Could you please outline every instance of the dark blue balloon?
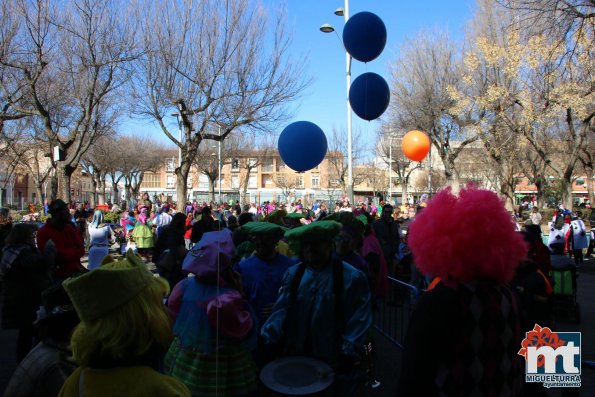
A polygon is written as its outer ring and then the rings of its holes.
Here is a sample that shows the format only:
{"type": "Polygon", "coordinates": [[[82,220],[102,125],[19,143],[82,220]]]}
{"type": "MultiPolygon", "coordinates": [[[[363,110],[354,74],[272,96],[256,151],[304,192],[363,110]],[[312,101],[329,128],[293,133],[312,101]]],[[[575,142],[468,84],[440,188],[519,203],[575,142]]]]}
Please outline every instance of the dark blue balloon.
{"type": "Polygon", "coordinates": [[[278,145],[278,150],[281,158],[288,167],[298,172],[303,172],[311,169],[317,166],[325,157],[327,150],[327,139],[322,129],[312,122],[306,121],[297,121],[286,127],[279,136],[278,145]]]}
{"type": "Polygon", "coordinates": [[[343,42],[346,49],[353,58],[362,62],[368,62],[373,60],[381,54],[386,44],[387,36],[386,28],[383,22],[377,15],[370,12],[360,12],[349,18],[344,27],[343,34],[343,42]]]}
{"type": "Polygon", "coordinates": [[[349,102],[353,111],[361,118],[368,121],[373,120],[381,116],[388,107],[390,99],[390,92],[388,84],[382,77],[375,73],[368,72],[361,75],[354,80],[350,88],[349,95],[349,102]]]}

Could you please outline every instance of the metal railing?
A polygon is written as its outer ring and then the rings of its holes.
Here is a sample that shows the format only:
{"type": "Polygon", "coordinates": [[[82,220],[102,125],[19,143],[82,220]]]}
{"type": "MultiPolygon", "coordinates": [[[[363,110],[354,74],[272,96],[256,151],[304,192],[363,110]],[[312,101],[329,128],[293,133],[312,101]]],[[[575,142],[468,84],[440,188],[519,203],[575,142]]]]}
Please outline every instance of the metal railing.
{"type": "Polygon", "coordinates": [[[403,349],[404,341],[411,316],[420,295],[418,288],[392,277],[388,277],[389,285],[389,292],[387,298],[378,300],[375,316],[375,329],[397,347],[403,349]]]}

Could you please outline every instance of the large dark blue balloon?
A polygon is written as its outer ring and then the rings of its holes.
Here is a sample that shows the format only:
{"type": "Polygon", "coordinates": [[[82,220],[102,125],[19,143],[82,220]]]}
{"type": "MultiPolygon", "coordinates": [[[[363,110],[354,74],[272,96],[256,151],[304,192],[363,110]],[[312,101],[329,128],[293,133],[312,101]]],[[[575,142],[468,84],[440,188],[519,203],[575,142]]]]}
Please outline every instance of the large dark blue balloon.
{"type": "Polygon", "coordinates": [[[317,166],[324,158],[326,154],[328,145],[326,137],[322,129],[312,122],[306,121],[298,121],[291,124],[284,129],[279,137],[278,144],[278,150],[281,158],[288,167],[298,172],[303,172],[311,169],[317,166]]]}
{"type": "Polygon", "coordinates": [[[368,72],[361,75],[354,80],[350,88],[349,95],[349,102],[354,112],[361,118],[368,121],[373,120],[381,116],[388,107],[390,99],[390,92],[388,84],[382,77],[375,73],[368,72]]]}
{"type": "Polygon", "coordinates": [[[377,15],[370,12],[360,12],[349,18],[344,27],[343,34],[343,42],[346,49],[352,57],[362,62],[368,62],[373,60],[381,54],[386,44],[387,36],[386,28],[383,22],[377,15]]]}

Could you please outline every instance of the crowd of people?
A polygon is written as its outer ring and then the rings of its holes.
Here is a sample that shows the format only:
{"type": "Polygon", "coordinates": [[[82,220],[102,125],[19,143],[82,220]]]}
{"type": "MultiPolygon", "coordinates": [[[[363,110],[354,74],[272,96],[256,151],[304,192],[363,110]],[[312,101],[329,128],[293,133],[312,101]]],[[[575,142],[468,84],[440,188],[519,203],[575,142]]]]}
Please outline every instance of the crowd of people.
{"type": "MultiPolygon", "coordinates": [[[[375,377],[373,321],[379,299],[396,299],[389,291],[388,276],[396,277],[423,291],[409,324],[399,382],[400,395],[457,395],[477,392],[484,395],[540,395],[540,390],[523,383],[523,359],[517,354],[523,335],[536,324],[551,325],[552,269],[580,265],[591,256],[595,238],[579,214],[560,208],[549,223],[548,247],[542,241],[541,215],[534,206],[528,221],[519,227],[495,193],[470,187],[455,194],[449,188],[416,205],[352,204],[346,199],[332,205],[318,202],[308,209],[299,200],[287,205],[271,202],[255,205],[210,205],[191,202],[184,206],[143,195],[132,208],[127,204],[73,214],[66,203],[58,199],[48,205],[49,220],[39,229],[27,223],[13,223],[7,210],[0,211],[0,270],[3,296],[2,328],[19,330],[16,349],[18,365],[4,396],[257,396],[284,389],[283,381],[259,379],[259,372],[288,357],[308,357],[332,373],[332,380],[321,386],[329,396],[359,396],[379,384],[375,377]],[[121,211],[117,225],[105,222],[105,211],[121,211]],[[110,249],[118,239],[120,251],[110,249]],[[453,228],[452,214],[457,214],[457,225],[453,228]],[[88,254],[87,266],[80,260],[88,254]]],[[[298,371],[287,381],[295,388],[301,377],[298,371]]],[[[304,361],[291,370],[304,370],[304,361]]]]}

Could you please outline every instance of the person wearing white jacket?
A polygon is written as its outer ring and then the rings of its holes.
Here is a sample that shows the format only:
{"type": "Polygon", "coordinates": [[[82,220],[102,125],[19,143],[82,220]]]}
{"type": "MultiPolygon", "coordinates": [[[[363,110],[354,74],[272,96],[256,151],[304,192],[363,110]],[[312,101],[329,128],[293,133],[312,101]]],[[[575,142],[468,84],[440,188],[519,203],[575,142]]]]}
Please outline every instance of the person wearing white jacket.
{"type": "Polygon", "coordinates": [[[582,264],[584,260],[583,255],[583,249],[588,248],[588,243],[586,226],[581,218],[582,213],[578,212],[577,213],[571,223],[572,242],[573,256],[576,264],[582,264]]]}

